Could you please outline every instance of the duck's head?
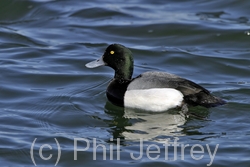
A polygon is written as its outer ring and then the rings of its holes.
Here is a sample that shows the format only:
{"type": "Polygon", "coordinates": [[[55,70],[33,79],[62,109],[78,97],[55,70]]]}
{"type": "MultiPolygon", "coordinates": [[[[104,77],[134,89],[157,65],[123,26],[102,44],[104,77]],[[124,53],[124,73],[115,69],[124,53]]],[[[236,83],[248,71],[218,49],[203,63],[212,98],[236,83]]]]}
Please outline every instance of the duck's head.
{"type": "Polygon", "coordinates": [[[129,49],[122,45],[118,44],[110,44],[106,49],[103,56],[100,58],[94,61],[90,62],[86,64],[86,67],[91,68],[93,68],[101,66],[108,66],[114,69],[115,70],[115,74],[114,78],[120,80],[130,80],[132,76],[133,72],[133,60],[132,53],[129,49]]]}

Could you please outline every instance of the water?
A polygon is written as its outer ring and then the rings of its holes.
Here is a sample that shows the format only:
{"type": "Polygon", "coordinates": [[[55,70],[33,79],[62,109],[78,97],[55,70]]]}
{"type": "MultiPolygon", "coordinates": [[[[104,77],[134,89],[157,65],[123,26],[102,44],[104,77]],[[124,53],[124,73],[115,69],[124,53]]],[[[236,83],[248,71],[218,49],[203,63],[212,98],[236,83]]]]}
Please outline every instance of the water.
{"type": "Polygon", "coordinates": [[[1,55],[0,64],[1,75],[0,98],[0,156],[1,166],[102,166],[179,166],[249,166],[250,162],[249,135],[250,116],[249,107],[250,43],[250,2],[246,0],[220,0],[164,1],[138,0],[131,2],[121,0],[117,1],[91,1],[69,0],[58,1],[52,0],[0,0],[0,50],[1,55]],[[192,118],[185,119],[175,112],[166,112],[157,114],[126,110],[108,103],[105,94],[106,87],[113,75],[113,70],[106,67],[94,69],[87,69],[84,64],[101,56],[105,48],[112,43],[120,43],[130,48],[134,54],[135,64],[134,77],[145,71],[154,70],[165,71],[179,75],[200,84],[210,90],[214,94],[227,100],[228,104],[216,108],[206,109],[198,107],[189,110],[207,116],[207,120],[192,118]]]}

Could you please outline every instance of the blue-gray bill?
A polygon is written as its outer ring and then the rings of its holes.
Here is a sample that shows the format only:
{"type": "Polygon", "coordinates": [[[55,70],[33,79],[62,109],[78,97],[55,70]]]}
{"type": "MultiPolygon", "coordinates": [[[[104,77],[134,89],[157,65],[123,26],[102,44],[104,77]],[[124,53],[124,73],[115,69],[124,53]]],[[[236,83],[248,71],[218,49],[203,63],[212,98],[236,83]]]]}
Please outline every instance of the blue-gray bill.
{"type": "Polygon", "coordinates": [[[104,66],[105,64],[105,62],[104,62],[102,57],[98,59],[90,62],[85,65],[87,68],[93,68],[101,66],[104,66]]]}

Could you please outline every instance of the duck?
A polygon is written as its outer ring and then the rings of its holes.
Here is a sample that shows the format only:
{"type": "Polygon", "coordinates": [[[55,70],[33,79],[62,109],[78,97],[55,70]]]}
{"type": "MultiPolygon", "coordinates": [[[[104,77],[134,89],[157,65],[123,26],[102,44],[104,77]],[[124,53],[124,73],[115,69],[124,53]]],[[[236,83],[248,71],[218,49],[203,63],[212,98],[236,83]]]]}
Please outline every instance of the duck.
{"type": "Polygon", "coordinates": [[[85,65],[88,68],[95,68],[101,66],[107,66],[112,68],[115,72],[114,77],[110,82],[107,87],[106,92],[107,99],[113,104],[117,106],[134,109],[157,112],[161,112],[166,111],[171,109],[180,108],[187,113],[189,106],[202,106],[207,108],[214,107],[227,103],[222,99],[211,94],[208,90],[192,81],[170,73],[159,71],[149,71],[145,72],[134,78],[132,78],[134,66],[134,61],[132,53],[130,49],[120,44],[115,43],[108,46],[105,51],[103,55],[98,59],[90,62],[85,65]]]}

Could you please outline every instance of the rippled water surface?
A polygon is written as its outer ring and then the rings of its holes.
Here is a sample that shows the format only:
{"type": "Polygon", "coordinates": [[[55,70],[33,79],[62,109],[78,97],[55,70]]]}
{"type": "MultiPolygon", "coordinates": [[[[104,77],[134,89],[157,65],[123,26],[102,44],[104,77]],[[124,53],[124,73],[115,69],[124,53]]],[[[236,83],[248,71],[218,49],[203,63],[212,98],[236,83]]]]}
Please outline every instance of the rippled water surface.
{"type": "Polygon", "coordinates": [[[163,1],[143,0],[128,1],[120,0],[115,1],[87,0],[0,0],[0,69],[1,73],[0,96],[0,156],[1,166],[118,166],[197,166],[249,166],[250,162],[250,88],[250,48],[250,0],[198,0],[182,1],[167,0],[163,1]],[[206,109],[200,107],[190,108],[191,111],[206,116],[208,119],[186,118],[175,112],[151,113],[135,111],[116,107],[107,101],[105,93],[106,87],[113,75],[113,69],[102,67],[95,69],[87,69],[84,65],[88,62],[100,57],[108,45],[113,43],[120,43],[130,48],[133,53],[135,61],[134,77],[145,71],[154,70],[166,71],[182,76],[202,85],[214,94],[226,100],[227,104],[216,108],[206,109]]]}

